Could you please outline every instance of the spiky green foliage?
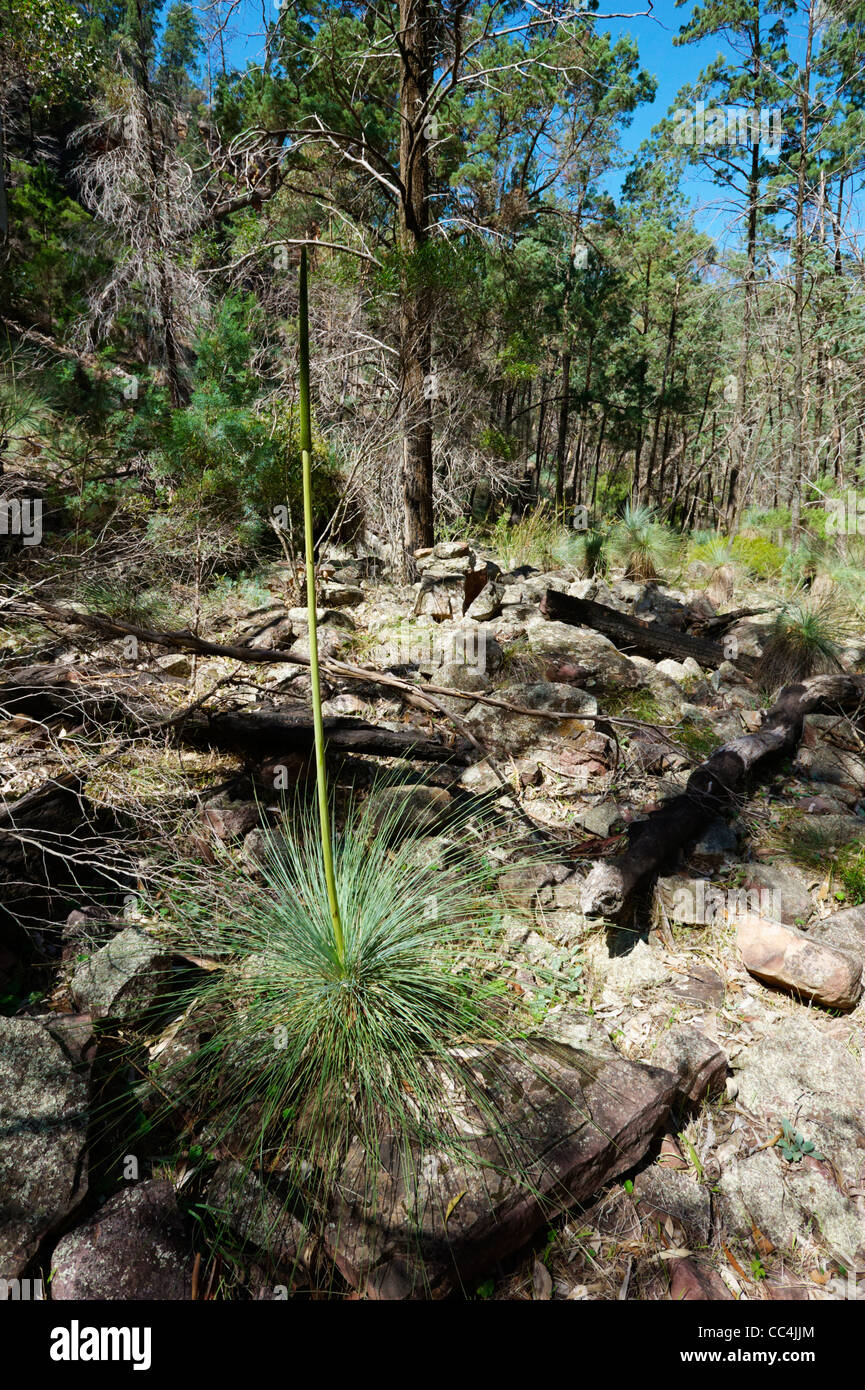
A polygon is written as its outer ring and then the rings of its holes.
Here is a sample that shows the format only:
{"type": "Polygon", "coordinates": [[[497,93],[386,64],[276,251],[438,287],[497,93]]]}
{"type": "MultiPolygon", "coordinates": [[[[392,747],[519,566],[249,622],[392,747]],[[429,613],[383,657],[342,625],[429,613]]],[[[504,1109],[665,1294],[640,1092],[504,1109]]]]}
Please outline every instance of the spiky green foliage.
{"type": "MultiPolygon", "coordinates": [[[[352,803],[343,830],[334,836],[334,868],[345,946],[340,950],[329,909],[324,860],[316,817],[304,809],[285,818],[284,838],[271,835],[258,875],[241,882],[233,865],[210,873],[206,906],[194,894],[176,892],[161,913],[162,929],[174,949],[191,955],[214,954],[220,967],[186,1000],[186,1026],[208,1035],[194,1059],[159,1081],[180,1103],[209,1147],[216,1145],[266,1171],[277,1169],[285,1188],[306,1213],[322,1211],[353,1138],[359,1142],[373,1170],[384,1142],[416,1156],[431,1148],[458,1151],[462,1142],[456,1120],[461,1096],[478,1106],[491,1130],[498,1125],[459,1044],[507,1044],[525,1025],[499,980],[501,956],[496,948],[501,900],[495,888],[499,870],[488,858],[488,832],[462,816],[449,829],[453,857],[442,863],[420,854],[399,799],[385,812],[375,795],[362,806],[352,803]]],[[[502,1134],[499,1148],[507,1153],[514,1141],[502,1134]]]]}
{"type": "Polygon", "coordinates": [[[653,509],[647,506],[627,503],[621,516],[613,526],[610,538],[610,546],[613,556],[623,565],[626,577],[636,580],[656,579],[676,565],[678,557],[678,543],[672,533],[659,521],[653,509]]]}
{"type": "Polygon", "coordinates": [[[606,533],[593,527],[580,537],[578,551],[580,568],[587,577],[593,577],[606,574],[608,563],[607,555],[608,537],[606,533]]]}
{"type": "Polygon", "coordinates": [[[561,524],[548,504],[542,503],[512,524],[506,515],[499,517],[492,529],[489,539],[491,545],[498,555],[504,568],[511,569],[524,565],[531,565],[543,570],[549,570],[560,567],[578,567],[580,563],[580,543],[576,533],[561,524]]]}
{"type": "Polygon", "coordinates": [[[834,593],[806,596],[787,604],[776,614],[761,660],[761,679],[766,689],[773,690],[790,682],[821,673],[836,671],[842,668],[841,656],[843,645],[852,635],[851,620],[834,593]]]}

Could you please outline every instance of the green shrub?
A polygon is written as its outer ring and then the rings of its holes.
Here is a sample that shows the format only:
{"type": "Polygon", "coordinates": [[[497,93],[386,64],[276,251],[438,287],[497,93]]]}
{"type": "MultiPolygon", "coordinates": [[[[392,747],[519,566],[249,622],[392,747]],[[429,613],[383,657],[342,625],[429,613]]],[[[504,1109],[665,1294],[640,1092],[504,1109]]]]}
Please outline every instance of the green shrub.
{"type": "Polygon", "coordinates": [[[741,563],[755,577],[763,579],[778,577],[782,574],[788,553],[780,546],[764,537],[738,535],[734,539],[730,548],[733,558],[741,563]]]}
{"type": "MultiPolygon", "coordinates": [[[[301,457],[298,408],[284,401],[266,403],[259,397],[257,378],[250,365],[260,312],[252,296],[235,296],[223,301],[213,325],[198,338],[195,383],[188,406],[171,412],[163,438],[163,472],[177,482],[183,497],[221,505],[251,540],[267,534],[274,508],[286,506],[291,525],[302,529],[301,457]]],[[[316,530],[320,530],[330,519],[339,501],[339,475],[320,436],[313,440],[313,500],[316,530]]]]}
{"type": "Polygon", "coordinates": [[[614,524],[609,541],[611,553],[624,567],[626,577],[635,580],[650,580],[658,578],[677,563],[679,550],[677,538],[659,522],[653,509],[646,506],[627,503],[620,518],[614,524]]]}

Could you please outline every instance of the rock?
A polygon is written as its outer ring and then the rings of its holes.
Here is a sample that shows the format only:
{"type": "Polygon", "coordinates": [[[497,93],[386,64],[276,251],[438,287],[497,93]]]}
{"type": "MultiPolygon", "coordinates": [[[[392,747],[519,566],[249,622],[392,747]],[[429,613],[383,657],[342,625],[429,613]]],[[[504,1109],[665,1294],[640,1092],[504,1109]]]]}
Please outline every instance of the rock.
{"type": "MultiPolygon", "coordinates": [[[[542,738],[576,732],[580,729],[559,720],[545,720],[496,706],[478,704],[471,707],[465,717],[480,738],[511,753],[519,753],[534,745],[542,738]]],[[[508,685],[495,691],[495,697],[507,703],[538,710],[548,709],[573,714],[575,725],[580,717],[590,717],[597,713],[597,701],[583,690],[567,685],[560,685],[543,682],[529,685],[508,685]]]]}
{"type": "Polygon", "coordinates": [[[854,787],[860,792],[865,790],[865,763],[862,758],[852,752],[818,743],[813,749],[805,745],[800,746],[793,769],[816,781],[843,786],[854,787]]]}
{"type": "Polygon", "coordinates": [[[615,801],[607,799],[596,805],[575,811],[575,820],[587,833],[602,838],[606,838],[611,834],[613,826],[621,819],[621,812],[615,801]]]}
{"type": "Polygon", "coordinates": [[[719,1046],[698,1029],[687,1027],[678,1027],[665,1033],[652,1056],[652,1062],[671,1072],[677,1077],[678,1089],[685,1100],[693,1103],[721,1093],[724,1089],[729,1059],[719,1046]]]}
{"type": "Polygon", "coordinates": [[[504,590],[502,586],[493,582],[488,582],[478,595],[470,604],[466,610],[466,616],[476,621],[483,622],[494,620],[501,613],[504,590]]]}
{"type": "Polygon", "coordinates": [[[157,1002],[168,982],[171,962],[164,946],[136,928],[126,928],[76,969],[71,984],[71,991],[78,1007],[97,1019],[109,1018],[126,1022],[144,1017],[157,1002]]]}
{"type": "Polygon", "coordinates": [[[686,976],[678,978],[678,982],[669,986],[666,992],[675,999],[679,999],[691,1006],[722,1007],[726,996],[726,986],[723,977],[709,966],[697,963],[690,965],[686,976]]]}
{"type": "Polygon", "coordinates": [[[207,1188],[207,1204],[216,1218],[241,1240],[258,1248],[276,1265],[293,1271],[302,1260],[306,1238],[304,1227],[285,1207],[275,1194],[263,1184],[258,1176],[236,1161],[223,1161],[218,1167],[207,1188]]]}
{"type": "Polygon", "coordinates": [[[380,788],[373,792],[369,799],[369,809],[376,832],[380,832],[387,825],[398,838],[420,835],[431,835],[443,827],[453,809],[451,795],[442,788],[420,784],[410,784],[380,788]]]}
{"type": "MultiPolygon", "coordinates": [[[[539,1226],[550,1219],[550,1200],[560,1207],[584,1201],[606,1183],[636,1164],[664,1123],[677,1093],[674,1078],[661,1069],[627,1061],[605,1043],[581,1049],[558,1045],[554,1054],[525,1047],[523,1056],[473,1049],[473,1072],[504,1132],[521,1152],[518,1166],[498,1149],[488,1118],[475,1117],[460,1155],[428,1153],[422,1166],[402,1160],[398,1145],[385,1149],[372,1169],[356,1145],[350,1151],[339,1183],[343,1196],[334,1205],[324,1244],[345,1278],[367,1297],[379,1299],[439,1298],[479,1277],[512,1252],[525,1246],[539,1226]]],[[[474,1107],[467,1099],[465,1103],[467,1122],[474,1107]]]]}
{"type": "Polygon", "coordinates": [[[823,1017],[800,1011],[780,1023],[735,1059],[742,1105],[777,1130],[783,1117],[795,1125],[836,1167],[851,1187],[860,1185],[865,1144],[865,1070],[843,1041],[828,1034],[823,1017]]]}
{"type": "Polygon", "coordinates": [[[206,802],[200,812],[202,822],[210,828],[219,840],[224,842],[241,838],[260,823],[260,807],[255,801],[234,800],[225,792],[206,802]]]}
{"type": "Polygon", "coordinates": [[[849,908],[812,923],[808,931],[808,937],[823,942],[848,952],[856,957],[865,957],[865,904],[849,908]]]}
{"type": "Polygon", "coordinates": [[[689,1173],[655,1164],[639,1172],[634,1180],[634,1194],[641,1218],[663,1224],[670,1218],[683,1228],[688,1245],[706,1246],[709,1242],[712,1224],[710,1192],[707,1188],[697,1183],[689,1173]]]}
{"type": "MultiPolygon", "coordinates": [[[[434,684],[467,692],[487,692],[490,688],[490,681],[483,672],[478,669],[459,662],[448,662],[436,671],[434,684]]],[[[436,697],[448,712],[461,717],[474,707],[471,702],[448,696],[436,697]]]]}
{"type": "Polygon", "coordinates": [[[679,685],[685,684],[689,679],[685,665],[673,659],[664,659],[656,663],[656,667],[657,671],[674,681],[679,685]]]}
{"type": "MultiPolygon", "coordinates": [[[[344,627],[330,621],[317,628],[317,640],[320,659],[339,659],[350,645],[351,637],[344,627]]],[[[290,649],[291,653],[306,657],[310,657],[310,643],[308,635],[299,638],[292,645],[290,649]]]]}
{"type": "Polygon", "coordinates": [[[337,609],[356,606],[362,602],[365,596],[361,587],[350,584],[336,582],[322,585],[319,592],[319,597],[324,606],[328,608],[337,609]]]}
{"type": "MultiPolygon", "coordinates": [[[[801,1164],[795,1172],[792,1165],[784,1165],[776,1150],[762,1150],[737,1161],[723,1171],[716,1187],[722,1221],[733,1233],[745,1240],[752,1240],[754,1226],[783,1253],[835,1250],[859,1263],[865,1255],[865,1225],[854,1200],[844,1197],[823,1174],[801,1164]]],[[[800,1119],[797,1125],[811,1135],[800,1119]]]]}
{"type": "Polygon", "coordinates": [[[707,1259],[695,1257],[687,1257],[674,1261],[672,1271],[669,1297],[671,1301],[727,1301],[733,1299],[733,1295],[719,1275],[713,1270],[707,1259]]]}
{"type": "Polygon", "coordinates": [[[359,697],[348,692],[342,692],[323,702],[322,708],[324,716],[334,715],[341,716],[348,714],[362,714],[368,710],[368,703],[359,697]]]}
{"type": "Polygon", "coordinates": [[[737,943],[746,969],[763,981],[789,990],[799,996],[832,1008],[849,1009],[855,1005],[861,995],[863,959],[783,924],[748,915],[738,924],[737,943]]]}
{"type": "MultiPolygon", "coordinates": [[[[343,629],[350,632],[356,630],[356,625],[351,616],[338,608],[316,607],[316,620],[319,631],[324,626],[343,629]]],[[[306,630],[308,626],[308,612],[306,606],[288,609],[287,618],[294,624],[306,630]]]]}
{"type": "Polygon", "coordinates": [[[540,619],[531,625],[528,631],[528,642],[532,652],[548,659],[564,659],[582,667],[587,671],[586,687],[593,690],[607,690],[636,689],[642,682],[634,662],[621,654],[607,638],[591,629],[574,627],[568,624],[540,619]]]}
{"type": "Polygon", "coordinates": [[[18,1278],[46,1236],[70,1216],[82,1202],[88,1189],[88,1072],[78,1065],[40,1019],[0,1017],[0,1278],[18,1278]]]}
{"type": "Polygon", "coordinates": [[[567,866],[548,863],[540,863],[536,865],[524,865],[504,871],[498,878],[498,887],[506,903],[513,906],[529,906],[534,902],[543,889],[565,878],[569,871],[567,866]]]}
{"type": "Polygon", "coordinates": [[[188,678],[192,672],[192,660],[190,656],[181,652],[175,652],[156,658],[156,664],[163,673],[174,678],[183,679],[188,678]]]}
{"type": "Polygon", "coordinates": [[[274,856],[288,851],[288,843],[283,836],[255,827],[245,836],[241,852],[241,860],[252,869],[259,869],[261,865],[270,863],[274,856]]]}
{"type": "Polygon", "coordinates": [[[668,982],[671,976],[669,965],[655,946],[642,938],[635,940],[633,930],[619,930],[612,934],[614,945],[610,945],[597,933],[587,939],[584,950],[586,960],[596,978],[603,981],[607,988],[617,991],[641,990],[668,982]]]}
{"type": "Polygon", "coordinates": [[[471,558],[471,564],[474,568],[474,556],[467,541],[450,541],[438,543],[432,547],[422,548],[414,552],[419,569],[423,569],[433,562],[441,560],[445,561],[471,558]]]}
{"type": "Polygon", "coordinates": [[[689,860],[699,871],[710,872],[721,867],[728,858],[736,852],[738,845],[738,837],[735,829],[722,819],[718,818],[710,822],[700,836],[689,856],[689,860]]]}
{"type": "Polygon", "coordinates": [[[62,959],[65,965],[81,960],[105,943],[118,929],[117,921],[108,910],[89,908],[82,911],[77,909],[70,912],[63,927],[62,938],[62,959]]]}
{"type": "Polygon", "coordinates": [[[52,1255],[52,1299],[59,1300],[139,1301],[143,1300],[178,1301],[191,1299],[192,1258],[190,1234],[177,1206],[173,1188],[168,1181],[154,1180],[135,1184],[110,1199],[90,1220],[62,1238],[52,1255]]]}
{"type": "Polygon", "coordinates": [[[744,866],[744,887],[747,892],[759,889],[761,906],[759,915],[791,925],[803,925],[812,914],[813,905],[807,880],[800,870],[791,865],[749,864],[744,866]]]}

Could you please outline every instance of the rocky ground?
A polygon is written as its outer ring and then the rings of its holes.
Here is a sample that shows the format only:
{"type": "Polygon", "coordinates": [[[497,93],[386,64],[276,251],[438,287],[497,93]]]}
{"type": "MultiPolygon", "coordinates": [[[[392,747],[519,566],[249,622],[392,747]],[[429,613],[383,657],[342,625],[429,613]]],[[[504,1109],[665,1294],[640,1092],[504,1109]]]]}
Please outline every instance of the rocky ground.
{"type": "MultiPolygon", "coordinates": [[[[455,796],[487,794],[521,810],[560,841],[562,852],[532,871],[506,875],[501,973],[526,997],[541,1036],[561,1043],[560,1093],[538,1095],[530,1074],[514,1076],[512,1103],[522,1115],[531,1099],[539,1153],[555,1154],[545,1202],[503,1182],[489,1213],[476,1201],[477,1173],[438,1174],[445,1213],[429,1239],[446,1234],[461,1253],[457,1268],[429,1264],[426,1292],[501,1299],[839,1299],[855,1295],[855,1269],[865,1270],[865,1006],[861,1001],[865,927],[865,876],[858,869],[865,819],[865,744],[855,717],[810,716],[798,755],[753,787],[734,821],[716,821],[615,924],[585,917],[581,885],[591,864],[626,847],[628,827],[654,809],[716,746],[759,729],[768,694],[759,687],[759,658],[778,598],[767,585],[714,597],[709,574],[695,566],[675,586],[521,568],[503,573],[494,554],[454,541],[421,556],[421,583],[400,588],[372,557],[332,550],[320,584],[322,654],[503,703],[441,696],[457,728],[370,682],[328,680],[325,713],[476,743],[468,765],[446,763],[404,782],[421,854],[437,855],[447,844],[446,809],[455,796]],[[685,632],[736,606],[764,609],[727,628],[716,667],[622,652],[597,631],[544,618],[540,603],[549,588],[685,632]],[[556,1185],[568,1190],[571,1210],[556,1216],[556,1185]],[[575,1101],[580,1123],[559,1104],[564,1092],[575,1101]],[[737,660],[758,658],[749,676],[737,660]]],[[[297,1224],[260,1191],[230,1203],[232,1231],[217,1260],[197,1241],[187,1193],[203,1193],[211,1205],[244,1180],[226,1160],[204,1172],[197,1164],[132,1166],[109,1190],[94,1175],[87,1094],[99,1093],[104,1040],[142,1025],[176,967],[138,909],[133,865],[127,902],[106,913],[65,885],[63,938],[5,930],[0,964],[0,1277],[48,1276],[53,1298],[285,1297],[288,1292],[398,1297],[417,1292],[418,1273],[398,1236],[376,1244],[359,1213],[337,1215],[323,1247],[311,1252],[297,1224]]],[[[254,866],[263,811],[229,755],[137,744],[92,773],[87,796],[115,816],[133,811],[146,859],[148,815],[156,837],[174,814],[177,835],[205,853],[213,838],[254,866]]],[[[77,638],[60,630],[39,659],[79,681],[121,680],[171,711],[223,683],[214,700],[240,709],[269,708],[308,692],[308,674],[287,662],[246,668],[231,660],[77,638]]],[[[85,721],[14,714],[0,726],[3,795],[11,804],[94,752],[92,731],[85,721]]],[[[279,567],[258,576],[255,612],[237,596],[209,615],[202,636],[274,650],[308,651],[304,618],[279,567]]],[[[179,1046],[175,1021],[146,1037],[151,1059],[179,1046]]],[[[385,1196],[397,1205],[406,1198],[384,1174],[385,1196]]],[[[26,908],[29,898],[17,879],[11,900],[26,908]]]]}

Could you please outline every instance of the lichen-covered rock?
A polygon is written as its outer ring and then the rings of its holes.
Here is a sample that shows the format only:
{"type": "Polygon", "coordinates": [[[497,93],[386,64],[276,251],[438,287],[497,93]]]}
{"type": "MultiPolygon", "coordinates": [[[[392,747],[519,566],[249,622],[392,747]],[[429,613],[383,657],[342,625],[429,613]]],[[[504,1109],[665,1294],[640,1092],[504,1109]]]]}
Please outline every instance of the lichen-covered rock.
{"type": "Polygon", "coordinates": [[[442,788],[420,784],[409,784],[382,788],[371,795],[367,807],[377,830],[388,828],[398,838],[419,835],[423,836],[433,834],[443,826],[453,811],[452,800],[449,793],[442,788]]]}
{"type": "Polygon", "coordinates": [[[547,709],[574,715],[574,722],[539,718],[509,709],[481,703],[471,706],[465,718],[481,738],[512,753],[517,753],[552,735],[571,736],[579,731],[578,720],[596,715],[598,706],[594,697],[583,690],[564,684],[542,682],[532,684],[507,686],[494,692],[495,697],[506,703],[540,711],[547,709]]]}
{"type": "Polygon", "coordinates": [[[17,1278],[44,1238],[79,1206],[87,1191],[88,1068],[77,1063],[41,1020],[0,1017],[0,1278],[17,1278]]]}
{"type": "Polygon", "coordinates": [[[563,622],[538,620],[529,627],[528,640],[531,652],[546,657],[564,657],[584,668],[587,674],[584,679],[585,688],[592,690],[608,690],[635,689],[643,682],[634,663],[620,653],[609,639],[591,629],[579,628],[563,622]]]}
{"type": "Polygon", "coordinates": [[[155,1004],[167,985],[170,971],[170,956],[161,944],[145,933],[129,927],[117,935],[79,967],[72,979],[71,990],[77,1006],[96,1019],[111,1018],[120,1021],[131,1021],[142,1018],[155,1004]]]}
{"type": "Polygon", "coordinates": [[[251,1172],[238,1162],[226,1161],[219,1165],[207,1189],[207,1203],[215,1219],[230,1230],[236,1237],[260,1250],[271,1263],[292,1272],[302,1263],[306,1237],[304,1228],[276,1195],[262,1183],[260,1176],[251,1172]]]}
{"type": "Polygon", "coordinates": [[[52,1299],[61,1300],[137,1301],[142,1300],[178,1301],[190,1299],[193,1260],[190,1233],[179,1210],[171,1183],[155,1180],[138,1183],[110,1199],[92,1218],[63,1237],[52,1255],[52,1299]]]}

